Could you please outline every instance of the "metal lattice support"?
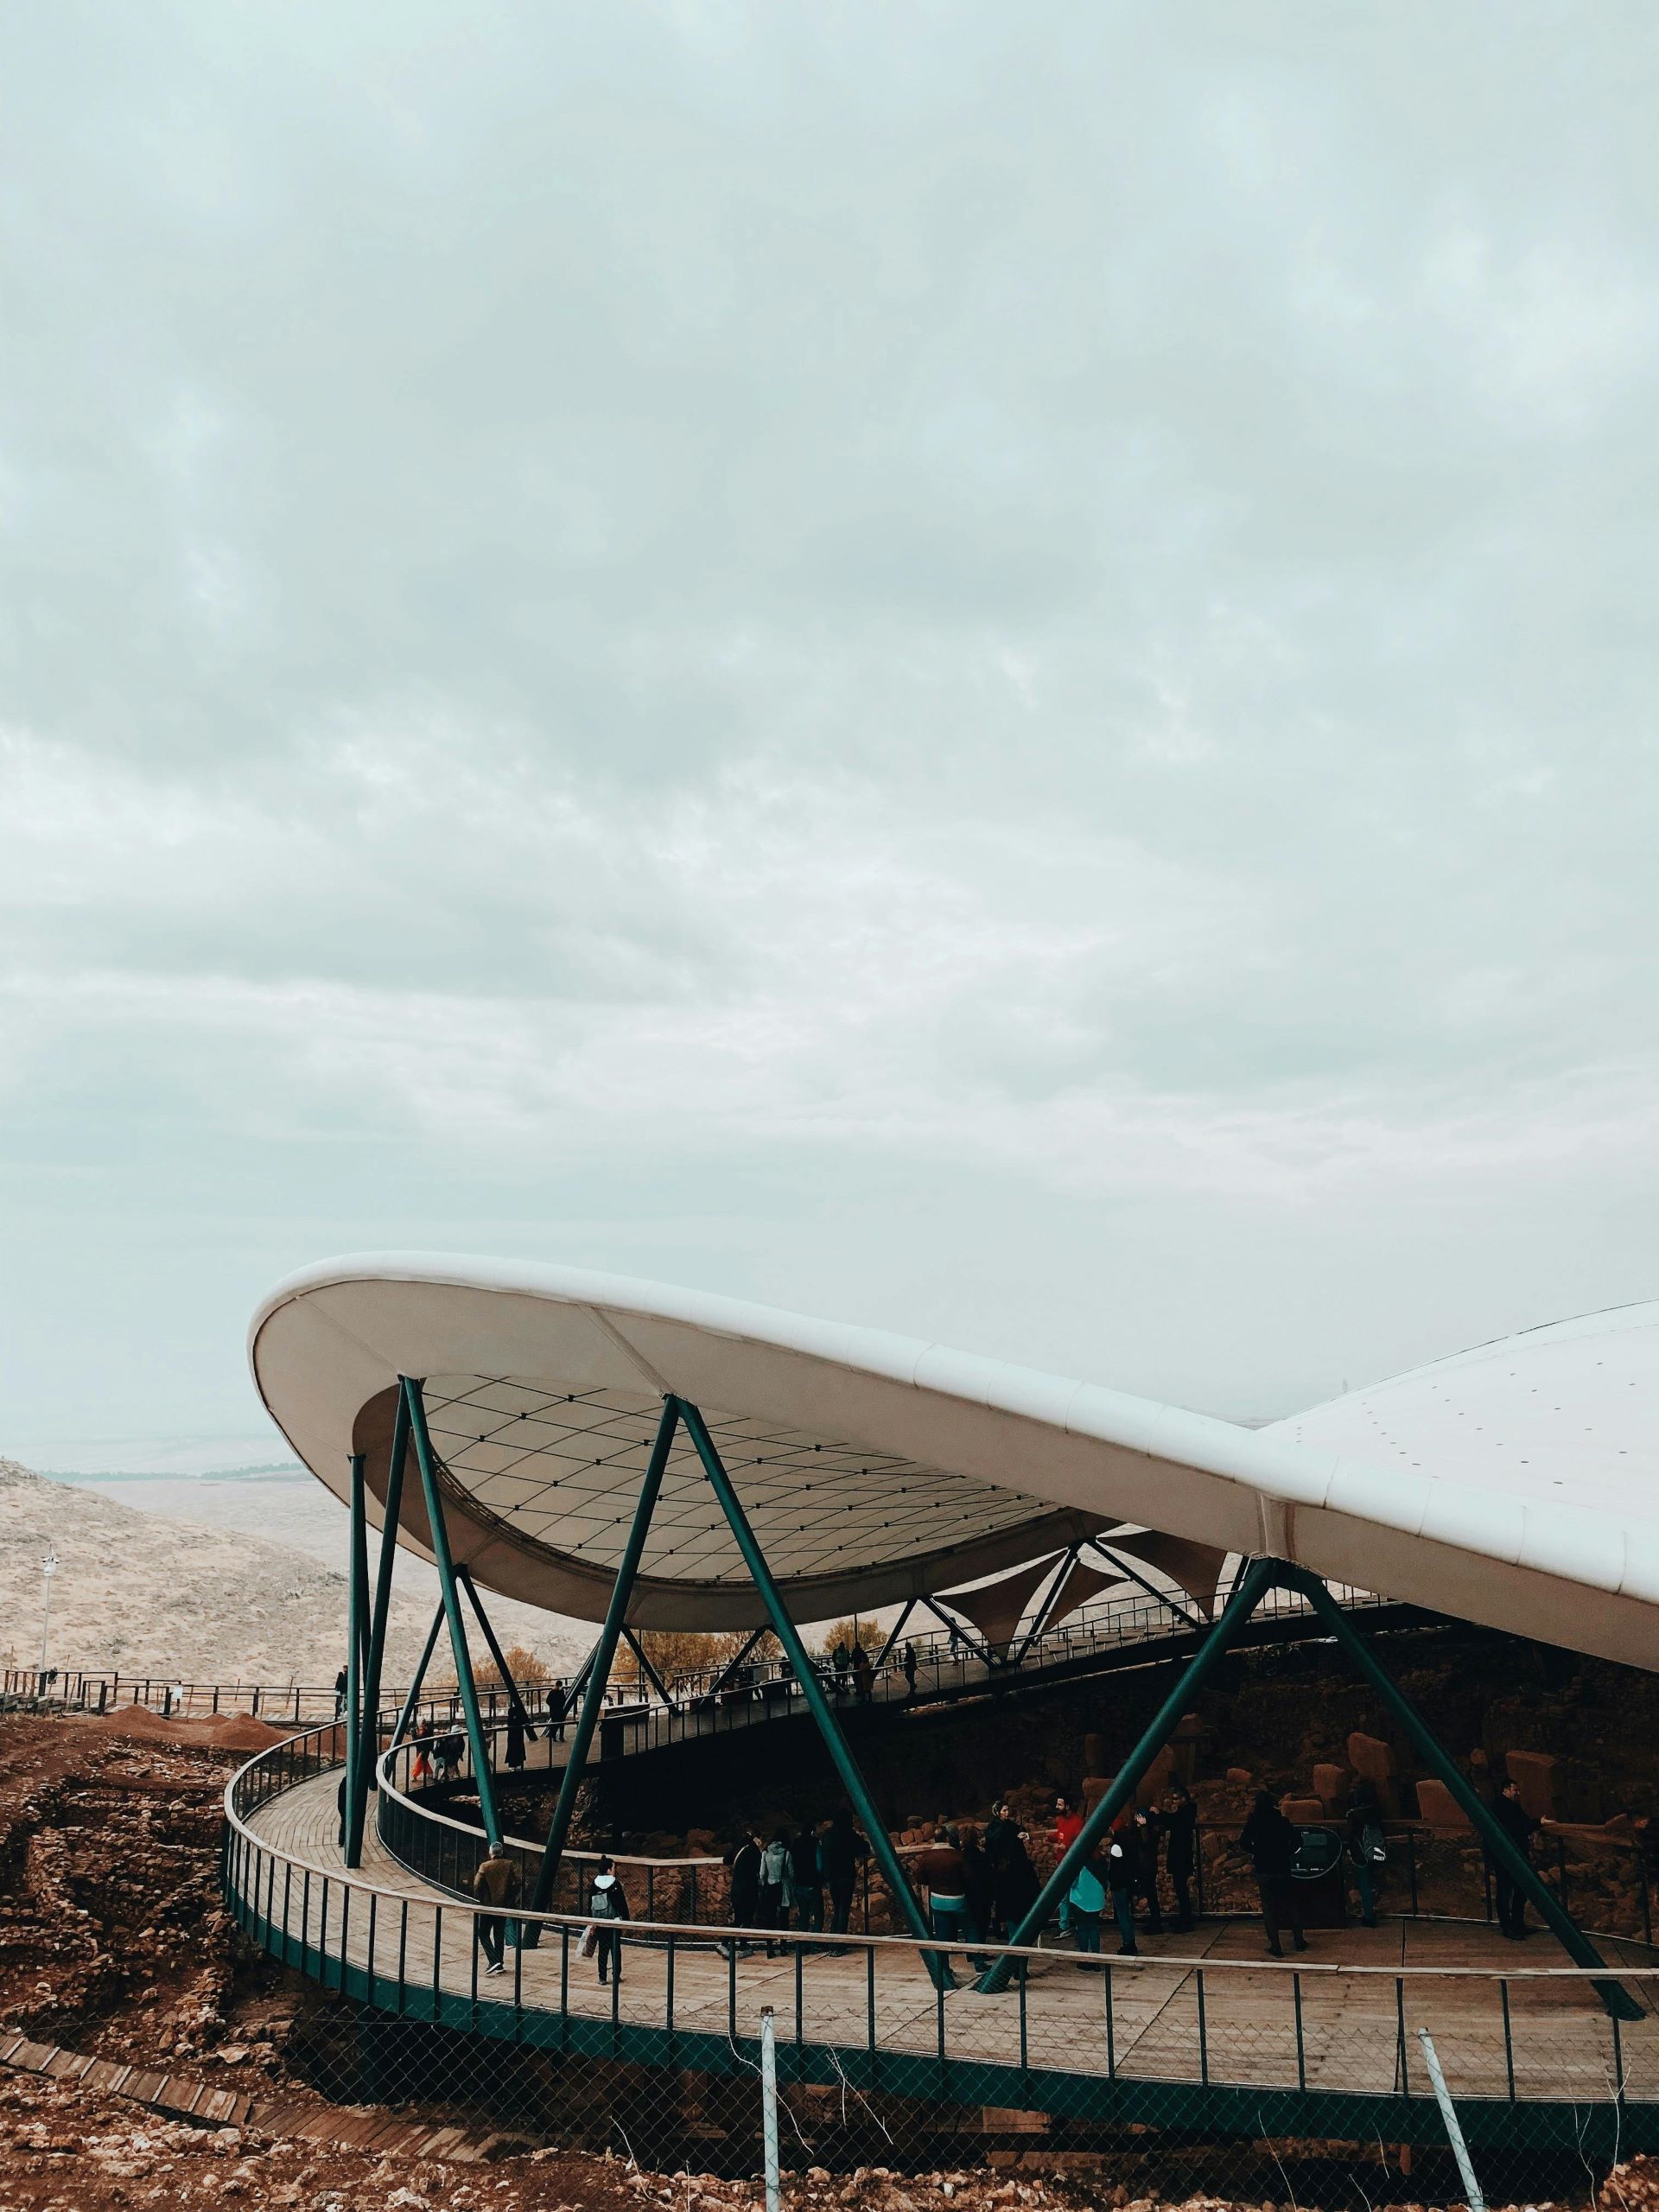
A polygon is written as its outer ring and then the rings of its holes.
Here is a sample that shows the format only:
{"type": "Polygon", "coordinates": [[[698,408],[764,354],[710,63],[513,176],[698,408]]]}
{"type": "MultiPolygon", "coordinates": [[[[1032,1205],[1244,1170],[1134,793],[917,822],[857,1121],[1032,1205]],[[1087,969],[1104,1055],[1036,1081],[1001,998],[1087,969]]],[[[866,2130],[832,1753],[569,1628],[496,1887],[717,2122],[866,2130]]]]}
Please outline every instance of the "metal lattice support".
{"type": "MultiPolygon", "coordinates": [[[[345,1847],[346,1866],[356,1868],[360,1863],[368,1795],[374,1783],[374,1766],[378,1747],[378,1719],[409,1446],[409,1422],[407,1401],[401,1390],[397,1393],[384,1505],[373,1608],[370,1625],[355,1766],[348,1788],[345,1847]]],[[[437,1633],[441,1611],[435,1619],[410,1688],[408,1702],[392,1740],[399,1740],[412,1715],[437,1633]]]]}
{"type": "Polygon", "coordinates": [[[492,1847],[499,1841],[501,1833],[496,1808],[487,1739],[484,1733],[442,1499],[437,1484],[436,1464],[427,1427],[420,1381],[405,1376],[400,1379],[425,1501],[431,1548],[439,1577],[444,1612],[448,1626],[467,1735],[470,1747],[483,1827],[492,1847]]]}
{"type": "MultiPolygon", "coordinates": [[[[698,1409],[688,1402],[678,1401],[680,1411],[747,1567],[766,1605],[772,1626],[800,1683],[801,1689],[897,1906],[914,1935],[926,1940],[931,1932],[823,1690],[818,1671],[801,1641],[723,1463],[698,1409]]],[[[938,1955],[929,1955],[929,1970],[942,1986],[950,1982],[949,1966],[938,1955]]]]}
{"type": "Polygon", "coordinates": [[[669,1396],[663,1402],[657,1433],[613,1588],[601,1634],[589,1659],[587,1685],[544,1847],[532,1902],[535,1910],[544,1910],[553,1896],[559,1866],[601,1705],[679,1420],[678,1402],[669,1396]]]}

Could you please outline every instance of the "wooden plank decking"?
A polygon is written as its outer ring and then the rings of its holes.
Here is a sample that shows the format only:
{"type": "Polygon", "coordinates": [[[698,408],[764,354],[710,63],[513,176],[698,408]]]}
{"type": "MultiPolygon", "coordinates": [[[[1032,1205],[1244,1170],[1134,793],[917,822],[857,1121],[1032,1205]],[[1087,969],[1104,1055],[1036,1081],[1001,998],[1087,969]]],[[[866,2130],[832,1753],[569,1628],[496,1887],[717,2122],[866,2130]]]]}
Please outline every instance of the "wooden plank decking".
{"type": "MultiPolygon", "coordinates": [[[[1418,2027],[1429,2028],[1454,2096],[1498,2100],[1519,2098],[1606,2104],[1619,2084],[1629,2101],[1659,2101],[1659,2022],[1650,2017],[1615,2031],[1586,1980],[1537,1971],[1566,1964],[1557,1945],[1541,1932],[1522,1948],[1474,1923],[1394,1920],[1380,1927],[1315,1933],[1300,1978],[1303,2078],[1309,2092],[1398,2093],[1402,1991],[1408,2084],[1424,2089],[1418,2027]],[[1503,2002],[1496,1979],[1421,1972],[1461,1967],[1505,1971],[1512,2035],[1506,2058],[1503,2002]]],[[[1210,1923],[1192,1936],[1145,1938],[1140,1961],[1110,1961],[1110,2050],[1105,1971],[1059,1950],[1032,1966],[1026,2010],[1026,2065],[1084,2076],[1192,2082],[1200,2079],[1199,2006],[1204,2013],[1203,2061],[1211,2083],[1297,2088],[1297,2024],[1292,1973],[1262,1961],[1255,1923],[1210,1923]]],[[[673,2025],[683,2034],[755,2036],[762,2005],[772,2005],[784,2041],[801,2039],[861,2057],[867,2049],[868,1995],[865,1947],[800,1956],[741,1956],[734,1980],[721,1951],[686,1939],[675,1944],[673,2025]]],[[[505,1976],[476,1979],[468,1910],[408,1872],[385,1852],[370,1825],[361,1880],[408,1904],[405,1972],[428,1987],[435,1968],[445,1993],[504,2000],[555,2013],[561,2009],[562,1944],[509,1955],[505,1976]]],[[[248,1828],[270,1852],[330,1875],[330,1923],[322,1948],[339,1956],[342,1865],[336,1838],[338,1775],[327,1773],[275,1797],[249,1817],[248,1828]]],[[[882,2053],[932,2058],[939,2053],[939,2005],[916,1955],[895,1944],[874,1947],[876,2039],[882,2053]]],[[[981,1997],[965,1977],[943,2003],[944,2051],[953,2060],[1021,2064],[1018,1995],[981,1997]]],[[[625,2024],[665,2025],[669,1953],[662,1943],[630,1942],[615,2017],[625,2024]]],[[[272,1921],[293,1936],[319,1942],[321,1884],[279,1874],[270,1893],[272,1921]]],[[[598,2021],[613,2018],[613,1996],[572,1946],[569,1961],[569,2012],[598,2021]]],[[[401,1909],[384,1897],[376,1912],[375,1967],[385,1976],[395,1971],[401,1909]]],[[[361,1893],[346,1918],[346,1957],[353,1966],[369,1966],[369,1912],[361,1893]]],[[[1610,1964],[1651,1965],[1654,1955],[1633,1942],[1605,1945],[1610,1964]]],[[[1657,1980],[1630,1985],[1650,2012],[1659,2003],[1657,1980]]]]}

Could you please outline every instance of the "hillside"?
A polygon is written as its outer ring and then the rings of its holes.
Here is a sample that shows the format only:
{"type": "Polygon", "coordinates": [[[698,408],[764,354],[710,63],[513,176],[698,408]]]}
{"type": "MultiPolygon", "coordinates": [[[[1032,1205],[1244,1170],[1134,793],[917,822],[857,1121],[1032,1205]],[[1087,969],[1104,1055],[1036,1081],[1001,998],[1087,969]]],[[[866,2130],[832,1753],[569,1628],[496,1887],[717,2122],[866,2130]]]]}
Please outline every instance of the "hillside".
{"type": "MultiPolygon", "coordinates": [[[[54,1579],[48,1663],[199,1680],[323,1682],[332,1680],[345,1652],[346,1578],[298,1548],[235,1529],[216,1529],[126,1506],[96,1492],[43,1478],[0,1459],[0,1656],[6,1664],[38,1664],[43,1580],[40,1563],[49,1544],[60,1562],[54,1579]]],[[[390,1681],[404,1681],[418,1656],[436,1599],[436,1576],[424,1563],[401,1558],[385,1664],[390,1681]]],[[[574,1662],[593,1632],[507,1600],[490,1606],[502,1641],[536,1649],[556,1670],[574,1662]]]]}

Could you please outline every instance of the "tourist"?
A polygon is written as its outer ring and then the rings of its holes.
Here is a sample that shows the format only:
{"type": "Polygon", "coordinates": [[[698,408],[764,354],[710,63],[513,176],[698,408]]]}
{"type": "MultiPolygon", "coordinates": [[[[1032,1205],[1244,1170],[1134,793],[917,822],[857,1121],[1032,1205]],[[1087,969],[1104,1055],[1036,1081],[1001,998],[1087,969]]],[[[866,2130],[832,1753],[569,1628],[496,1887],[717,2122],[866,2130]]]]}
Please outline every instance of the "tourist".
{"type": "Polygon", "coordinates": [[[1004,1941],[1011,1941],[1038,1897],[1040,1885],[1026,1848],[1026,1838],[1006,1802],[998,1806],[986,1833],[985,1848],[992,1875],[992,1934],[1004,1941]]]}
{"type": "Polygon", "coordinates": [[[1078,1868],[1067,1892],[1077,1952],[1096,1955],[1101,1950],[1101,1923],[1108,1897],[1108,1882],[1102,1874],[1110,1872],[1091,1857],[1078,1868]]]}
{"type": "Polygon", "coordinates": [[[1161,1821],[1166,1839],[1166,1865],[1176,1902],[1175,1933],[1190,1932],[1194,1923],[1190,1887],[1196,1859],[1198,1808],[1184,1782],[1178,1777],[1171,1777],[1165,1800],[1161,1821]]]}
{"type": "Polygon", "coordinates": [[[1135,1896],[1147,1905],[1145,1927],[1150,1934],[1162,1934],[1163,1924],[1159,1890],[1160,1856],[1160,1828],[1158,1816],[1147,1808],[1138,1807],[1133,1815],[1129,1838],[1135,1873],[1135,1896]]]}
{"type": "MultiPolygon", "coordinates": [[[[1057,1865],[1081,1830],[1084,1823],[1082,1813],[1073,1808],[1069,1799],[1062,1792],[1055,1800],[1053,1840],[1057,1865]]],[[[1059,1932],[1063,1936],[1071,1932],[1071,1913],[1069,1899],[1062,1897],[1059,1913],[1059,1932]]]]}
{"type": "MultiPolygon", "coordinates": [[[[760,1889],[763,1849],[757,1836],[747,1832],[734,1850],[726,1857],[730,1876],[729,1891],[731,1919],[734,1929],[754,1929],[760,1925],[760,1889]]],[[[734,1937],[728,1950],[734,1955],[738,1948],[734,1937]]]]}
{"type": "Polygon", "coordinates": [[[522,1706],[515,1697],[510,1707],[506,1726],[505,1764],[510,1770],[518,1770],[525,1764],[525,1718],[522,1706]]]}
{"type": "Polygon", "coordinates": [[[872,1701],[874,1669],[868,1648],[861,1641],[855,1643],[851,1656],[856,1701],[866,1706],[872,1701]]]}
{"type": "Polygon", "coordinates": [[[860,1864],[868,1858],[869,1846],[855,1827],[850,1812],[842,1808],[832,1818],[820,1841],[820,1864],[830,1905],[830,1929],[836,1934],[847,1933],[860,1864]]]}
{"type": "Polygon", "coordinates": [[[1121,1817],[1112,1828],[1103,1857],[1106,1886],[1109,1891],[1120,1938],[1117,1956],[1138,1956],[1134,1906],[1136,1879],[1133,1839],[1121,1817]]]}
{"type": "Polygon", "coordinates": [[[556,1679],[550,1686],[546,1697],[546,1713],[550,1740],[563,1741],[566,1709],[565,1687],[563,1679],[556,1679]]]}
{"type": "MultiPolygon", "coordinates": [[[[787,1930],[793,1898],[793,1889],[787,1832],[779,1829],[762,1853],[760,1883],[760,1925],[766,1929],[787,1930]]],[[[767,1940],[766,1955],[780,1955],[785,1947],[767,1940]]]]}
{"type": "Polygon", "coordinates": [[[1267,1790],[1260,1790],[1240,1837],[1241,1847],[1251,1857],[1258,1885],[1268,1955],[1283,1957],[1280,1936],[1287,1929],[1297,1953],[1308,1948],[1294,1892],[1292,1869],[1300,1842],[1300,1829],[1282,1814],[1267,1790]]]}
{"type": "Polygon", "coordinates": [[[336,1676],[334,1684],[335,1703],[335,1717],[339,1718],[344,1714],[348,1687],[348,1670],[342,1665],[336,1676]]]}
{"type": "Polygon", "coordinates": [[[432,1745],[430,1737],[422,1736],[415,1740],[410,1776],[411,1786],[418,1787],[430,1782],[432,1778],[432,1745]]]}
{"type": "Polygon", "coordinates": [[[810,1932],[820,1932],[823,1924],[823,1888],[817,1835],[811,1823],[801,1825],[789,1846],[791,1877],[799,1929],[810,1932]]]}
{"type": "Polygon", "coordinates": [[[1345,1826],[1346,1853],[1355,1875],[1363,1925],[1370,1929],[1376,1926],[1376,1869],[1386,1860],[1386,1846],[1375,1785],[1370,1778],[1360,1777],[1348,1799],[1345,1826]]]}
{"type": "MultiPolygon", "coordinates": [[[[1497,1914],[1501,1932],[1507,1940],[1524,1940],[1529,1934],[1525,1915],[1525,1893],[1520,1883],[1490,1849],[1485,1855],[1493,1879],[1497,1914]]],[[[1522,1802],[1518,1782],[1508,1779],[1491,1808],[1493,1816],[1522,1858],[1530,1860],[1531,1840],[1541,1824],[1529,1814],[1522,1802]]]]}
{"type": "Polygon", "coordinates": [[[519,1872],[502,1842],[493,1843],[477,1871],[474,1884],[474,1894],[488,1910],[474,1917],[475,1939],[486,1955],[486,1973],[494,1976],[503,1972],[507,1924],[503,1916],[505,1909],[518,1903],[519,1895],[519,1872]]]}
{"type": "Polygon", "coordinates": [[[992,1866],[981,1841],[977,1827],[965,1823],[958,1832],[958,1847],[964,1865],[968,1926],[970,1937],[979,1942],[988,1939],[993,1922],[995,1883],[992,1866]]]}
{"type": "Polygon", "coordinates": [[[834,1675],[835,1694],[838,1700],[844,1695],[850,1662],[850,1656],[844,1639],[838,1639],[833,1649],[831,1656],[834,1675]]]}
{"type": "Polygon", "coordinates": [[[928,1892],[933,1934],[944,1941],[958,1942],[967,1936],[967,1872],[962,1853],[952,1841],[948,1828],[942,1824],[935,1827],[931,1845],[917,1858],[912,1871],[928,1892]]]}
{"type": "Polygon", "coordinates": [[[615,1983],[620,1986],[622,1970],[622,1937],[620,1929],[613,1923],[631,1918],[627,1899],[608,1857],[601,1857],[589,1897],[589,1915],[600,1985],[607,1984],[607,1968],[613,1967],[615,1983]]]}
{"type": "Polygon", "coordinates": [[[907,1641],[904,1648],[902,1667],[909,1699],[912,1703],[917,1698],[918,1661],[913,1643],[907,1641]]]}

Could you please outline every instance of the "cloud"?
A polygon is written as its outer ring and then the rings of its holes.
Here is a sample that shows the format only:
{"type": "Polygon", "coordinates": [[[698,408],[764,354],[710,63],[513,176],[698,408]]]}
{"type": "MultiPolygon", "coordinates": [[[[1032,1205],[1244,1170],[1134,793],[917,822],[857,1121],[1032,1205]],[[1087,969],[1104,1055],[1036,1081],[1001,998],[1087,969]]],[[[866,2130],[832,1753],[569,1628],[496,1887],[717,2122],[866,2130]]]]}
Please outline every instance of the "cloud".
{"type": "Polygon", "coordinates": [[[79,1331],[123,1428],[175,1377],[183,1430],[242,1411],[223,1318],[276,1268],[346,1243],[519,1243],[1065,1355],[1111,1379],[1281,1406],[1325,1373],[1419,1348],[1427,1257],[1453,1214],[1465,1244],[1435,1325],[1489,1335],[1514,1301],[1614,1298],[1650,1288],[1631,1193],[1648,1181],[1656,1032],[1651,499],[1659,262],[1639,17],[1529,11],[1500,52],[1475,22],[1408,8],[1377,22],[1300,8],[1249,27],[1232,11],[677,11],[556,21],[506,10],[332,12],[326,25],[264,6],[149,10],[141,34],[67,7],[10,23],[0,243],[11,308],[0,404],[1,1090],[13,1234],[52,1291],[17,1292],[11,1388],[35,1410],[67,1387],[51,1331],[79,1331]],[[1336,1268],[1344,1325],[1295,1307],[1311,1266],[1336,1268]],[[178,1255],[173,1323],[140,1291],[161,1246],[178,1255]]]}

